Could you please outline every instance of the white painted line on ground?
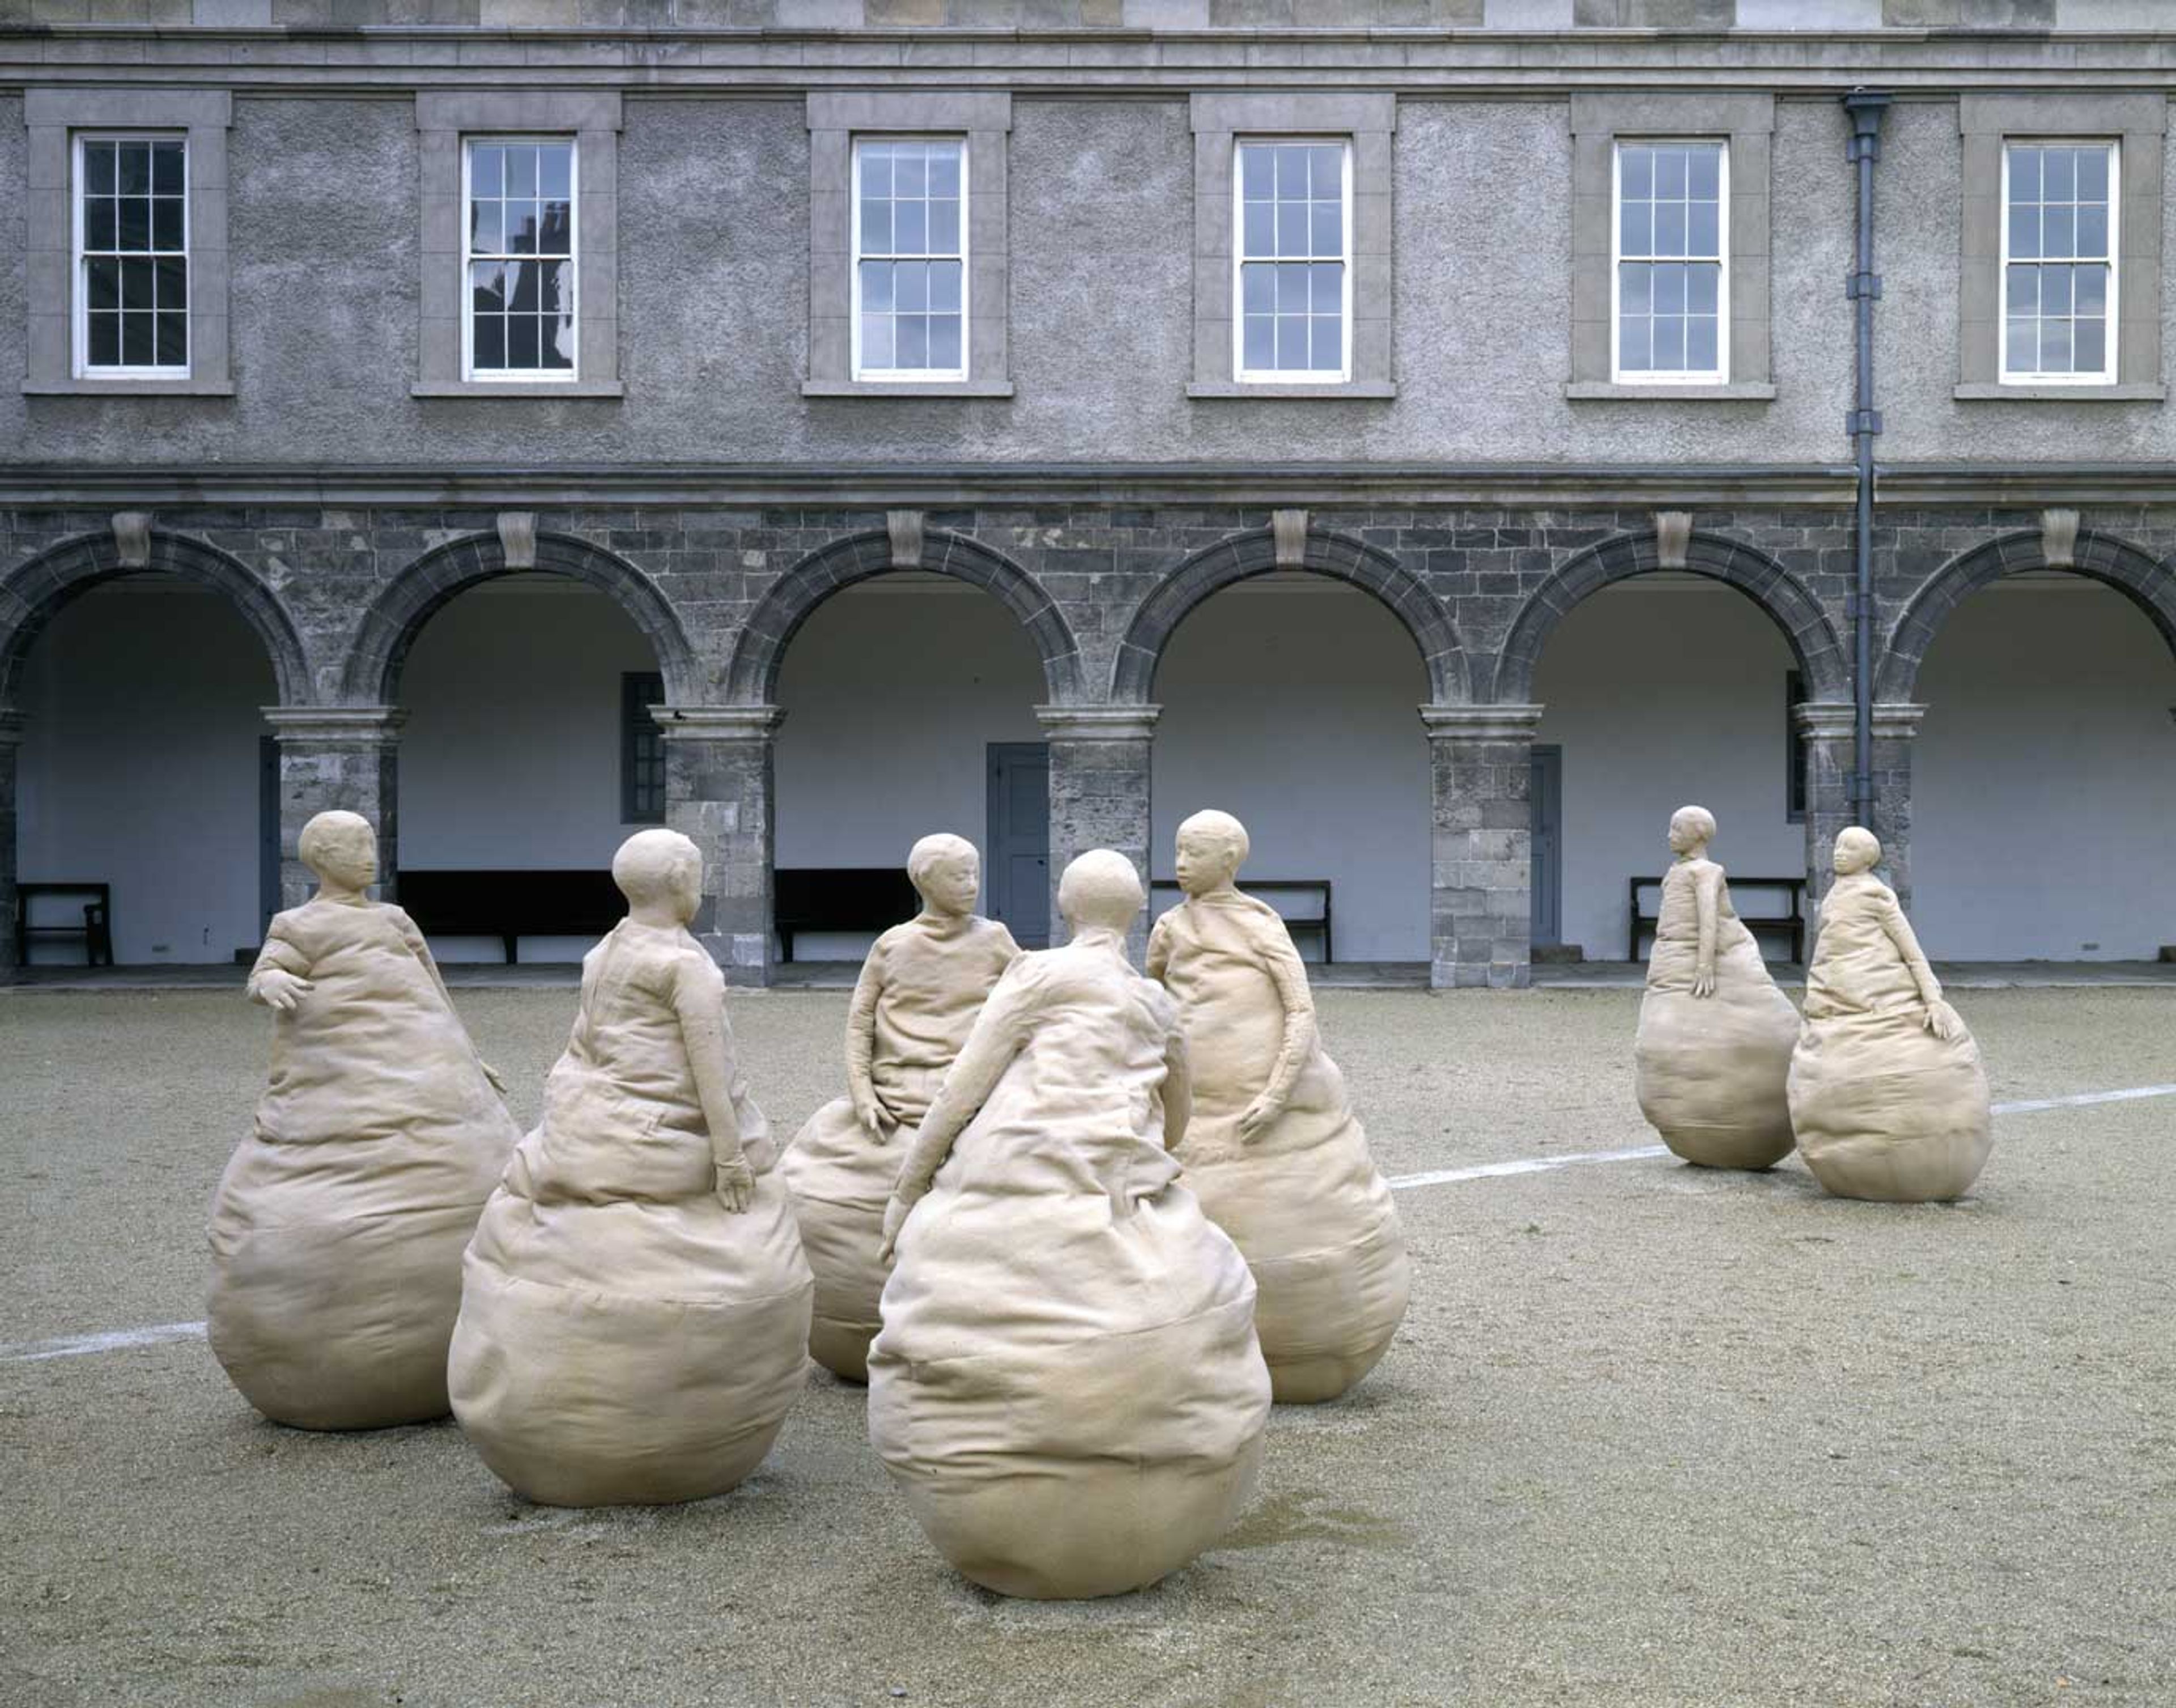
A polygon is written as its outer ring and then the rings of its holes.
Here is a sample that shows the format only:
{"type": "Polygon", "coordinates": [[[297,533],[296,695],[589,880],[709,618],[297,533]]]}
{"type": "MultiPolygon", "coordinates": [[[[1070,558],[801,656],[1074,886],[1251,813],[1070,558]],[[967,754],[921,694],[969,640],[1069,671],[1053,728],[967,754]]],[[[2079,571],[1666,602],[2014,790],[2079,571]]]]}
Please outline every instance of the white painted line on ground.
{"type": "MultiPolygon", "coordinates": [[[[203,1338],[207,1326],[200,1320],[19,1343],[0,1343],[0,1363],[31,1362],[74,1357],[203,1338]]],[[[1608,1150],[1522,1159],[1395,1177],[1387,1183],[1393,1190],[1550,1172],[1574,1166],[1653,1159],[1668,1155],[1667,1146],[1654,1145],[1608,1150]]],[[[1993,1106],[1994,1114],[2005,1115],[2176,1096],[2176,1083],[1999,1103],[1993,1106]]]]}
{"type": "Polygon", "coordinates": [[[206,1324],[200,1321],[171,1324],[14,1344],[0,1343],[0,1363],[30,1362],[79,1356],[205,1337],[206,1324]]]}

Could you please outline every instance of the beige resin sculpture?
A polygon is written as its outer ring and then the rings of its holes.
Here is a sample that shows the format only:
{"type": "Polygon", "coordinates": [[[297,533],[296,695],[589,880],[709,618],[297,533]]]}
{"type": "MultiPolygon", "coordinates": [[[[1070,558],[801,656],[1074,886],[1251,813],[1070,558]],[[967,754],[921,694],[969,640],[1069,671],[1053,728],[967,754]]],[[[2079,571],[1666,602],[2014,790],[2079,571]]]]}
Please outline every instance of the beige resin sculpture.
{"type": "Polygon", "coordinates": [[[1336,1398],[1366,1374],[1386,1349],[1408,1305],[1409,1263],[1390,1189],[1376,1169],[1339,1069],[1321,1047],[1306,971],[1277,912],[1233,887],[1249,847],[1244,827],[1228,813],[1210,811],[1189,817],[1178,831],[1177,876],[1187,900],[1158,920],[1148,945],[1148,971],[1178,998],[1193,1067],[1194,1112],[1179,1151],[1186,1183],[1246,1256],[1259,1289],[1256,1326],[1279,1403],[1313,1403],[1336,1398]]]}
{"type": "Polygon", "coordinates": [[[1671,818],[1668,842],[1676,861],[1662,881],[1658,917],[1635,1046],[1637,1094],[1641,1112],[1678,1157],[1710,1167],[1765,1170],[1791,1152],[1794,1140],[1785,1085],[1799,1030],[1798,1013],[1770,976],[1753,935],[1733,911],[1723,868],[1706,857],[1716,822],[1705,808],[1687,805],[1671,818]]]}
{"type": "Polygon", "coordinates": [[[1074,937],[1067,947],[1020,955],[998,982],[924,1118],[884,1220],[897,1263],[882,1297],[883,1326],[870,1354],[870,1437],[922,1527],[950,1564],[976,1582],[1007,1595],[1042,1598],[1115,1595],[1149,1585],[1184,1564],[1222,1533],[1248,1497],[1258,1467],[1271,1396],[1253,1327],[1254,1287],[1241,1255],[1180,1183],[1168,1147],[1189,1112],[1185,1049],[1169,996],[1125,964],[1124,933],[1145,900],[1138,876],[1122,854],[1096,850],[1068,866],[1058,897],[1074,937]]]}
{"type": "Polygon", "coordinates": [[[1881,848],[1870,831],[1853,826],[1838,834],[1832,857],[1836,879],[1821,905],[1816,949],[1809,972],[1803,1026],[1790,1068],[1787,1095],[1799,1148],[1809,1169],[1826,1189],[1841,1196],[1897,1202],[1950,1199],[1963,1194],[1977,1178],[1992,1145],[1989,1091],[1977,1046],[1943,995],[1893,891],[1873,874],[1881,848]]]}
{"type": "Polygon", "coordinates": [[[579,1011],[567,1049],[548,1075],[541,1123],[518,1146],[471,1243],[449,1371],[454,1413],[493,1472],[530,1500],[560,1505],[650,1504],[694,1499],[728,1490],[762,1461],[803,1383],[813,1286],[764,1117],[737,1072],[718,967],[685,929],[700,899],[700,855],[679,833],[653,829],[629,839],[612,862],[630,914],[585,958],[579,1011]]]}
{"type": "Polygon", "coordinates": [[[849,1094],[816,1112],[781,1161],[817,1288],[809,1349],[819,1363],[846,1380],[866,1381],[868,1346],[879,1327],[878,1303],[887,1271],[879,1259],[884,1210],[902,1159],[915,1141],[921,1121],[993,987],[1020,950],[1005,926],[973,915],[980,884],[979,856],[971,843],[942,833],[921,839],[909,853],[908,871],[924,906],[917,917],[883,933],[866,958],[850,1009],[846,1047],[849,1094]]]}
{"type": "Polygon", "coordinates": [[[277,1015],[270,1074],[249,1136],[230,1159],[214,1200],[209,1232],[214,1271],[207,1325],[211,1347],[237,1389],[266,1417],[302,1428],[356,1429],[427,1421],[447,1412],[446,1355],[460,1301],[460,1254],[519,1131],[451,1004],[424,939],[401,909],[367,899],[378,873],[375,835],[367,820],[347,812],[314,816],[301,833],[299,852],[322,886],[310,900],[274,918],[247,990],[277,1015]]]}

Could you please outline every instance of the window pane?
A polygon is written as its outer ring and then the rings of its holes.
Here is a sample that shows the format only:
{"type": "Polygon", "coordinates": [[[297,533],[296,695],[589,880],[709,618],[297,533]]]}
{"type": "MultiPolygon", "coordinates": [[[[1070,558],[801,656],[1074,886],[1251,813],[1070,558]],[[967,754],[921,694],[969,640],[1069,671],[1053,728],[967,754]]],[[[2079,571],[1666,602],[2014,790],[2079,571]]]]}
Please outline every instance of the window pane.
{"type": "Polygon", "coordinates": [[[895,264],[894,280],[896,307],[901,311],[921,312],[928,308],[928,263],[917,261],[895,264]]]}
{"type": "Polygon", "coordinates": [[[1308,366],[1308,318],[1304,314],[1280,314],[1276,321],[1276,368],[1281,371],[1305,371],[1308,366]]]}
{"type": "Polygon", "coordinates": [[[1664,256],[1682,256],[1687,253],[1687,209],[1682,203],[1658,202],[1654,208],[1654,253],[1664,256]]]}
{"type": "Polygon", "coordinates": [[[2036,258],[2040,253],[2040,220],[2037,209],[2013,204],[2009,215],[2009,238],[2010,256],[2018,258],[2036,258]]]}
{"type": "Polygon", "coordinates": [[[511,145],[505,148],[505,193],[510,198],[534,198],[538,192],[537,150],[535,146],[511,145]]]}
{"type": "Polygon", "coordinates": [[[1243,365],[1250,371],[1266,371],[1275,367],[1274,319],[1269,314],[1250,314],[1245,318],[1243,330],[1243,365]]]}
{"type": "Polygon", "coordinates": [[[1310,296],[1308,266],[1297,264],[1281,264],[1277,268],[1277,307],[1281,313],[1304,313],[1308,307],[1310,296]]]}
{"type": "Polygon", "coordinates": [[[472,339],[472,366],[482,370],[499,370],[505,367],[505,323],[502,316],[480,315],[474,320],[472,339]]]}
{"type": "Polygon", "coordinates": [[[1316,264],[1308,269],[1311,275],[1310,307],[1316,313],[1342,314],[1343,264],[1316,264]]]}
{"type": "Polygon", "coordinates": [[[162,142],[153,146],[153,187],[155,193],[163,196],[178,196],[185,193],[184,147],[179,142],[162,142]]]}
{"type": "Polygon", "coordinates": [[[1311,149],[1310,192],[1314,198],[1341,201],[1343,191],[1343,162],[1344,149],[1341,144],[1317,144],[1311,149]]]}
{"type": "Polygon", "coordinates": [[[1693,199],[1716,202],[1720,193],[1721,147],[1716,144],[1705,144],[1689,150],[1689,195],[1693,199]]]}
{"type": "Polygon", "coordinates": [[[1687,297],[1686,278],[1687,269],[1682,264],[1662,264],[1655,266],[1653,280],[1655,310],[1658,315],[1681,313],[1685,309],[1687,297]]]}
{"type": "Polygon", "coordinates": [[[572,231],[570,204],[563,201],[542,203],[543,220],[539,239],[539,253],[565,256],[572,251],[572,231]]]}
{"type": "Polygon", "coordinates": [[[2075,324],[2075,355],[2077,371],[2088,373],[2099,373],[2106,368],[2106,329],[2104,318],[2079,318],[2075,324]]]}
{"type": "Polygon", "coordinates": [[[2028,373],[2037,370],[2037,319],[2014,315],[2006,321],[2006,367],[2012,373],[2028,373]]]}
{"type": "Polygon", "coordinates": [[[186,367],[188,359],[187,318],[185,313],[161,311],[155,315],[156,327],[155,340],[157,364],[162,367],[186,367]]]}
{"type": "Polygon", "coordinates": [[[108,259],[90,259],[85,264],[88,307],[93,310],[112,310],[118,307],[120,287],[119,276],[120,262],[108,259]]]}
{"type": "Polygon", "coordinates": [[[1645,256],[1652,253],[1652,210],[1649,204],[1627,201],[1619,210],[1619,253],[1627,256],[1645,256]]]}
{"type": "Polygon", "coordinates": [[[1651,368],[1651,323],[1647,318],[1626,316],[1621,324],[1619,339],[1619,359],[1621,367],[1627,371],[1646,371],[1651,368]]]}
{"type": "Polygon", "coordinates": [[[471,264],[472,311],[479,314],[502,313],[506,306],[506,263],[488,262],[471,264]]]}
{"type": "Polygon", "coordinates": [[[2045,256],[2067,258],[2075,253],[2075,210],[2069,206],[2048,206],[2042,213],[2041,251],[2045,256]]]}
{"type": "Polygon", "coordinates": [[[1274,149],[1264,144],[1245,144],[1240,148],[1240,172],[1244,199],[1268,200],[1274,193],[1274,149]]]}
{"type": "Polygon", "coordinates": [[[928,193],[926,163],[919,150],[904,148],[895,161],[892,193],[895,199],[922,199],[928,193]]]}
{"type": "Polygon", "coordinates": [[[1275,254],[1275,204],[1268,200],[1245,203],[1243,211],[1243,254],[1248,257],[1268,257],[1275,254]]]}
{"type": "Polygon", "coordinates": [[[1677,372],[1684,369],[1684,321],[1678,317],[1658,318],[1654,322],[1653,366],[1657,372],[1677,372]]]}
{"type": "Polygon", "coordinates": [[[117,146],[118,168],[117,188],[122,196],[147,196],[151,191],[150,150],[147,144],[125,143],[117,146]]]}
{"type": "Polygon", "coordinates": [[[122,307],[125,309],[149,309],[154,306],[154,264],[148,260],[133,259],[121,262],[122,307]]]}
{"type": "Polygon", "coordinates": [[[508,202],[505,207],[508,250],[514,254],[533,254],[536,253],[539,221],[538,204],[534,201],[508,202]]]}
{"type": "Polygon", "coordinates": [[[549,368],[564,369],[571,367],[575,340],[574,326],[569,303],[557,318],[548,318],[542,323],[544,340],[541,350],[541,366],[549,368]]]}
{"type": "Polygon", "coordinates": [[[1277,206],[1277,242],[1276,253],[1281,257],[1304,257],[1309,253],[1308,206],[1305,204],[1280,201],[1277,206]]]}
{"type": "Polygon", "coordinates": [[[540,300],[540,268],[536,263],[514,263],[509,269],[512,277],[512,295],[509,307],[517,313],[535,313],[541,306],[540,300]]]}
{"type": "Polygon", "coordinates": [[[2040,200],[2041,168],[2041,150],[2029,147],[2013,147],[2009,150],[2010,193],[2013,204],[2040,200]]]}
{"type": "Polygon", "coordinates": [[[894,244],[898,253],[919,254],[926,252],[928,247],[928,206],[922,201],[903,201],[894,204],[894,244]]]}
{"type": "Polygon", "coordinates": [[[860,264],[862,303],[864,311],[876,310],[889,311],[893,305],[893,280],[894,263],[865,261],[860,264]]]}
{"type": "Polygon", "coordinates": [[[125,251],[140,252],[148,247],[150,241],[150,198],[123,198],[117,204],[118,211],[117,247],[125,251]]]}
{"type": "Polygon", "coordinates": [[[864,313],[862,322],[862,360],[864,369],[888,369],[895,366],[895,344],[890,315],[883,313],[864,313]]]}
{"type": "Polygon", "coordinates": [[[2077,209],[2075,253],[2082,257],[2107,257],[2108,253],[2108,220],[2106,207],[2087,205],[2077,209]]]}
{"type": "Polygon", "coordinates": [[[152,204],[153,217],[151,247],[163,252],[177,253],[183,249],[183,204],[178,198],[160,198],[152,204]]]}
{"type": "Polygon", "coordinates": [[[1310,220],[1312,236],[1311,254],[1319,257],[1334,257],[1341,255],[1343,242],[1343,210],[1341,202],[1318,203],[1311,204],[1310,220]]]}
{"type": "Polygon", "coordinates": [[[928,367],[928,320],[924,315],[901,315],[896,319],[897,366],[903,370],[919,370],[928,367]]]}
{"type": "Polygon", "coordinates": [[[84,187],[87,193],[112,195],[116,189],[116,145],[111,143],[87,143],[84,144],[84,187]]]}
{"type": "Polygon", "coordinates": [[[1274,269],[1270,265],[1251,263],[1242,265],[1243,312],[1251,314],[1273,312],[1275,307],[1276,286],[1274,269]]]}
{"type": "Polygon", "coordinates": [[[1652,307],[1651,264],[1645,263],[1626,263],[1620,266],[1620,309],[1624,313],[1646,315],[1652,307]]]}
{"type": "Polygon", "coordinates": [[[1698,256],[1720,256],[1720,211],[1718,204],[1711,202],[1691,204],[1689,209],[1686,253],[1698,256]]]}
{"type": "Polygon", "coordinates": [[[933,310],[956,313],[960,310],[963,269],[961,262],[929,263],[928,274],[930,307],[933,310]]]}
{"type": "Polygon", "coordinates": [[[471,193],[475,198],[496,198],[503,193],[503,150],[499,147],[479,144],[472,146],[471,156],[471,193]]]}
{"type": "Polygon", "coordinates": [[[928,247],[932,253],[955,254],[960,253],[960,206],[956,201],[934,201],[929,204],[928,247]]]}
{"type": "Polygon", "coordinates": [[[186,310],[188,304],[188,263],[185,258],[177,256],[158,259],[153,263],[155,306],[161,310],[186,310]]]}
{"type": "Polygon", "coordinates": [[[84,239],[86,250],[109,251],[115,247],[117,236],[117,204],[111,199],[98,198],[87,200],[84,206],[84,239]]]}
{"type": "Polygon", "coordinates": [[[960,190],[960,147],[955,144],[943,146],[933,150],[928,166],[929,193],[933,198],[958,199],[960,190]]]}
{"type": "Polygon", "coordinates": [[[957,314],[933,315],[930,323],[930,367],[939,370],[957,370],[961,368],[961,321],[957,314]]]}
{"type": "Polygon", "coordinates": [[[2109,269],[2106,264],[2079,266],[2073,270],[2075,293],[2075,311],[2080,314],[2105,315],[2107,303],[2107,293],[2109,269]]]}
{"type": "Polygon", "coordinates": [[[532,316],[515,314],[509,317],[507,322],[507,367],[514,370],[534,369],[539,363],[539,322],[532,316]]]}
{"type": "Polygon", "coordinates": [[[1304,146],[1282,145],[1276,149],[1276,190],[1280,199],[1305,199],[1308,189],[1308,151],[1304,146]]]}
{"type": "Polygon", "coordinates": [[[555,198],[563,201],[570,198],[572,192],[572,146],[560,143],[542,148],[539,151],[540,193],[546,198],[555,198]]]}
{"type": "Polygon", "coordinates": [[[2077,193],[2080,202],[2105,201],[2108,194],[2109,152],[2105,147],[2080,150],[2077,165],[2077,193]]]}
{"type": "Polygon", "coordinates": [[[120,360],[120,316],[117,312],[93,313],[88,317],[89,360],[92,365],[106,367],[118,366],[120,360]]]}
{"type": "Polygon", "coordinates": [[[471,246],[472,253],[503,253],[503,204],[497,202],[475,203],[472,206],[471,246]]]}
{"type": "Polygon", "coordinates": [[[891,204],[888,202],[873,204],[864,202],[863,206],[862,235],[862,253],[868,254],[884,254],[894,250],[891,204]]]}
{"type": "Polygon", "coordinates": [[[1338,372],[1344,367],[1341,315],[1319,315],[1312,318],[1312,368],[1317,371],[1338,372]]]}
{"type": "Polygon", "coordinates": [[[155,364],[155,316],[149,313],[124,313],[122,316],[122,365],[132,367],[148,367],[155,364]]]}
{"type": "Polygon", "coordinates": [[[1620,150],[1620,193],[1625,201],[1649,199],[1652,193],[1652,150],[1642,146],[1624,146],[1620,150]]]}
{"type": "Polygon", "coordinates": [[[2055,373],[2069,373],[2072,368],[2071,322],[2067,319],[2043,318],[2040,324],[2040,352],[2043,371],[2055,373]]]}
{"type": "Polygon", "coordinates": [[[2068,202],[2075,199],[2075,157],[2074,150],[2064,148],[2049,148],[2043,153],[2040,199],[2045,202],[2068,202]]]}
{"type": "Polygon", "coordinates": [[[2012,264],[2007,269],[2006,308],[2010,314],[2031,314],[2037,310],[2037,268],[2026,265],[2012,264]]]}
{"type": "Polygon", "coordinates": [[[558,260],[543,265],[543,306],[546,311],[570,324],[574,309],[574,267],[570,261],[558,260]]]}
{"type": "Polygon", "coordinates": [[[1690,372],[1708,373],[1717,371],[1718,321],[1713,316],[1695,316],[1686,322],[1686,368],[1690,372]]]}
{"type": "Polygon", "coordinates": [[[1687,303],[1690,312],[1713,316],[1719,312],[1720,264],[1708,263],[1688,267],[1686,270],[1687,303]]]}

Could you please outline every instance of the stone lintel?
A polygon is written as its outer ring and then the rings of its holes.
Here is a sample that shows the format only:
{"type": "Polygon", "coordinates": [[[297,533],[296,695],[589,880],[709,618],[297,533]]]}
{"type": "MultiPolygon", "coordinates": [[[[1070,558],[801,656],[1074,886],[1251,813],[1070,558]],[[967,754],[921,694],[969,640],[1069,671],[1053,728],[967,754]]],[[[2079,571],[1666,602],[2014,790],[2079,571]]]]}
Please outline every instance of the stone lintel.
{"type": "Polygon", "coordinates": [[[1050,739],[1065,741],[1145,741],[1151,739],[1161,707],[1150,704],[1091,706],[1044,705],[1035,707],[1036,717],[1050,739]]]}
{"type": "Polygon", "coordinates": [[[534,512],[509,510],[499,513],[496,519],[497,531],[501,545],[504,567],[509,570],[534,570],[536,566],[536,518],[534,512]]]}
{"type": "Polygon", "coordinates": [[[279,706],[260,707],[261,713],[274,729],[275,738],[284,744],[371,747],[394,745],[410,714],[400,706],[279,706]]]}
{"type": "Polygon", "coordinates": [[[1531,741],[1546,708],[1539,704],[1457,705],[1424,704],[1417,708],[1431,742],[1495,742],[1531,741]]]}
{"type": "Polygon", "coordinates": [[[2075,551],[2081,523],[2080,513],[2075,509],[2048,509],[2042,513],[2042,554],[2045,566],[2051,568],[2075,568],[2075,551]]]}
{"type": "Polygon", "coordinates": [[[150,530],[153,518],[150,511],[122,511],[112,514],[110,521],[118,561],[124,568],[139,569],[148,568],[150,559],[150,530]]]}
{"type": "Polygon", "coordinates": [[[651,707],[651,715],[666,740],[770,741],[787,715],[784,709],[774,705],[679,706],[661,704],[651,707]]]}
{"type": "Polygon", "coordinates": [[[1656,511],[1654,515],[1656,544],[1656,568],[1666,570],[1684,570],[1687,565],[1694,518],[1689,511],[1656,511]]]}
{"type": "Polygon", "coordinates": [[[1280,570],[1299,570],[1307,568],[1307,537],[1309,523],[1308,512],[1303,509],[1282,509],[1273,511],[1271,519],[1275,567],[1280,570]]]}
{"type": "Polygon", "coordinates": [[[924,557],[925,514],[918,509],[892,509],[885,514],[893,568],[907,570],[922,568],[924,557]]]}

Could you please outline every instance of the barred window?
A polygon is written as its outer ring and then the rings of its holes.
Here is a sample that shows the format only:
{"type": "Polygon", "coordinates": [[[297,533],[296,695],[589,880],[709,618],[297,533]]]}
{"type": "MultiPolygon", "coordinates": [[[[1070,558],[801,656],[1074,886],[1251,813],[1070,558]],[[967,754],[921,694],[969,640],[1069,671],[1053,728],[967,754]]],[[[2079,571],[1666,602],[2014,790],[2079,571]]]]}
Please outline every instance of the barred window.
{"type": "Polygon", "coordinates": [[[189,367],[188,296],[189,288],[187,142],[183,137],[138,135],[78,136],[76,365],[78,374],[186,376],[189,367]]]}
{"type": "Polygon", "coordinates": [[[665,702],[661,673],[630,672],[623,676],[621,729],[621,769],[622,823],[663,824],[666,815],[666,770],[664,737],[650,710],[665,702]]]}
{"type": "Polygon", "coordinates": [[[578,366],[575,302],[577,252],[576,144],[572,139],[476,138],[465,142],[465,277],[468,299],[464,329],[465,378],[565,379],[578,366]]]}
{"type": "Polygon", "coordinates": [[[1235,144],[1238,194],[1235,199],[1238,314],[1235,318],[1237,374],[1240,381],[1341,380],[1348,376],[1351,268],[1351,145],[1346,140],[1241,139],[1235,144]]]}
{"type": "Polygon", "coordinates": [[[1727,322],[1727,144],[1721,141],[1624,141],[1616,145],[1613,335],[1615,378],[1618,382],[1722,382],[1728,379],[1722,329],[1727,322]]]}
{"type": "Polygon", "coordinates": [[[853,378],[916,381],[958,380],[966,378],[967,318],[966,143],[955,138],[921,139],[860,139],[854,144],[855,265],[852,308],[853,378]]]}
{"type": "Polygon", "coordinates": [[[2108,382],[2115,377],[2114,304],[2117,249],[2117,145],[2113,143],[2075,144],[2007,143],[2004,153],[2004,225],[2002,267],[2005,301],[2002,380],[2108,382]]]}

